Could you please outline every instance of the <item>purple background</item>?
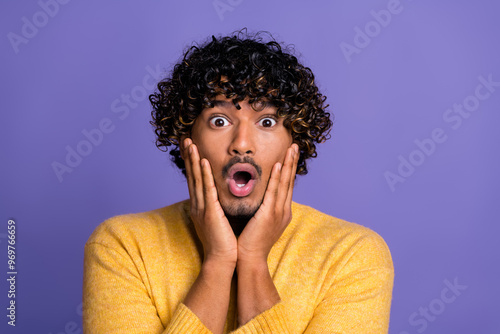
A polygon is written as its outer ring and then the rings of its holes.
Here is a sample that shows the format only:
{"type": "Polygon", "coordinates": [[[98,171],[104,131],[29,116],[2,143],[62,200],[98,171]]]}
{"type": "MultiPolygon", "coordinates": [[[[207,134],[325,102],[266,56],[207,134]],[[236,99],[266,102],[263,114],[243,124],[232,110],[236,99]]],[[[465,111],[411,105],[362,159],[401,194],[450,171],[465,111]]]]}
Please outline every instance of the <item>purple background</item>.
{"type": "Polygon", "coordinates": [[[97,224],[114,215],[153,209],[188,198],[184,180],[165,155],[154,147],[154,136],[149,124],[150,106],[145,97],[155,79],[149,74],[159,68],[163,75],[178,60],[184,47],[213,34],[228,33],[241,28],[271,31],[278,40],[295,45],[303,62],[315,72],[319,86],[327,96],[335,119],[332,139],[320,147],[319,157],[311,163],[310,174],[299,179],[293,199],[327,213],[372,228],[384,237],[392,252],[396,273],[389,333],[499,333],[498,306],[500,287],[498,236],[499,162],[500,87],[479,90],[490,95],[474,107],[475,88],[480,84],[479,77],[500,82],[500,4],[496,1],[458,1],[402,0],[386,26],[376,23],[374,14],[391,6],[392,1],[279,1],[220,0],[214,1],[73,1],[46,9],[52,16],[46,15],[38,1],[3,2],[1,6],[1,85],[0,266],[0,333],[80,333],[83,245],[97,224]],[[7,326],[6,242],[7,220],[11,217],[17,222],[17,327],[7,326]],[[55,162],[66,164],[67,147],[78,149],[92,151],[59,180],[51,165],[55,162]],[[399,156],[419,164],[391,189],[384,173],[398,173],[399,156]],[[428,139],[436,128],[441,128],[447,141],[437,143],[429,155],[420,154],[414,141],[428,139]],[[444,120],[448,109],[465,102],[474,110],[460,124],[444,120]],[[83,131],[98,128],[107,118],[111,129],[88,148],[83,131]],[[440,292],[453,280],[466,287],[452,302],[444,303],[440,292]],[[350,56],[344,55],[340,45],[354,45],[362,46],[350,56]],[[370,42],[357,35],[356,29],[368,29],[370,42]],[[430,307],[428,320],[418,312],[430,307]],[[20,44],[9,41],[15,33],[20,44]],[[129,106],[121,99],[130,96],[129,106]],[[35,23],[36,32],[28,26],[35,23]]]}

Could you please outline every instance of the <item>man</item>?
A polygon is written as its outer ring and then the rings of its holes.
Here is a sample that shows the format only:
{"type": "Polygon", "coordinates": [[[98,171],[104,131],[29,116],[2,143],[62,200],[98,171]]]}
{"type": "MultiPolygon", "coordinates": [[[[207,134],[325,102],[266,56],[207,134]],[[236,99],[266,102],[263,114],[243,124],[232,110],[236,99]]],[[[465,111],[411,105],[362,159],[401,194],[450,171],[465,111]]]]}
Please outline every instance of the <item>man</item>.
{"type": "Polygon", "coordinates": [[[84,328],[86,333],[336,333],[387,333],[393,278],[393,267],[389,251],[383,240],[371,230],[321,213],[309,207],[292,202],[295,174],[307,174],[307,159],[316,156],[316,144],[325,140],[332,125],[325,104],[325,97],[317,90],[312,72],[274,41],[264,42],[261,35],[249,36],[240,32],[232,36],[215,38],[203,45],[190,48],[169,77],[158,84],[158,91],[150,97],[154,109],[152,113],[158,148],[174,146],[170,151],[174,161],[187,177],[190,200],[145,213],[124,215],[107,220],[96,229],[86,244],[84,274],[84,328]]]}

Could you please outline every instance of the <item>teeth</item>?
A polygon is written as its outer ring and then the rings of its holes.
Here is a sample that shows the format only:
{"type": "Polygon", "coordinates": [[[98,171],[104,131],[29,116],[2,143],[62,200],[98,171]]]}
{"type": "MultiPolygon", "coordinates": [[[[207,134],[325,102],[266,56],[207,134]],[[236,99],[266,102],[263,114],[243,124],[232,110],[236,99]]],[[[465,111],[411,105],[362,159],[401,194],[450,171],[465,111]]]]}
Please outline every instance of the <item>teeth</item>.
{"type": "Polygon", "coordinates": [[[245,186],[245,184],[236,184],[237,186],[241,188],[245,186]]]}

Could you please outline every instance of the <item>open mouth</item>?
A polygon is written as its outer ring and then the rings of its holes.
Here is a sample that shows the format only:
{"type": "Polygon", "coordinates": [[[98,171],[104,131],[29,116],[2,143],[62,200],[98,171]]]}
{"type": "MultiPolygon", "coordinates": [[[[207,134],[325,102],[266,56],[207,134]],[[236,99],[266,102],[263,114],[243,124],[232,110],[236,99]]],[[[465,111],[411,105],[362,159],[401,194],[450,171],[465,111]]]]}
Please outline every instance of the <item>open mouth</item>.
{"type": "Polygon", "coordinates": [[[245,171],[238,171],[233,175],[233,179],[234,179],[237,186],[241,188],[245,186],[251,179],[252,178],[251,174],[245,171]]]}
{"type": "Polygon", "coordinates": [[[255,186],[256,182],[257,173],[255,169],[252,165],[248,164],[236,164],[231,167],[228,174],[228,178],[227,178],[229,190],[234,196],[239,197],[244,197],[249,195],[253,190],[255,186]]]}

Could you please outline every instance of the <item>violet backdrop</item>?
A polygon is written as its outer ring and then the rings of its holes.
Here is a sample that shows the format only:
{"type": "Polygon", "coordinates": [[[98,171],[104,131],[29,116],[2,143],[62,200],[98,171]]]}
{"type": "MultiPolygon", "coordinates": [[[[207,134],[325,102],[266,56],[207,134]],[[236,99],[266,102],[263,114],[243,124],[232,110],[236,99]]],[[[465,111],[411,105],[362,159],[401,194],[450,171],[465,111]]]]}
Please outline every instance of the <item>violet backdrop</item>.
{"type": "Polygon", "coordinates": [[[367,0],[303,1],[226,0],[196,1],[94,1],[43,0],[1,3],[1,97],[0,252],[0,333],[81,333],[81,299],[83,246],[93,229],[105,219],[118,214],[150,210],[188,198],[184,180],[165,154],[155,147],[147,95],[193,41],[201,41],[213,34],[225,34],[243,28],[270,31],[278,41],[294,44],[302,62],[312,69],[335,117],[332,139],[319,147],[319,156],[310,165],[310,174],[299,178],[293,199],[335,216],[370,227],[384,237],[391,250],[396,271],[389,333],[500,333],[498,300],[500,296],[498,193],[500,101],[500,3],[496,1],[367,0]],[[7,225],[10,218],[16,222],[16,327],[8,325],[7,225]]]}

